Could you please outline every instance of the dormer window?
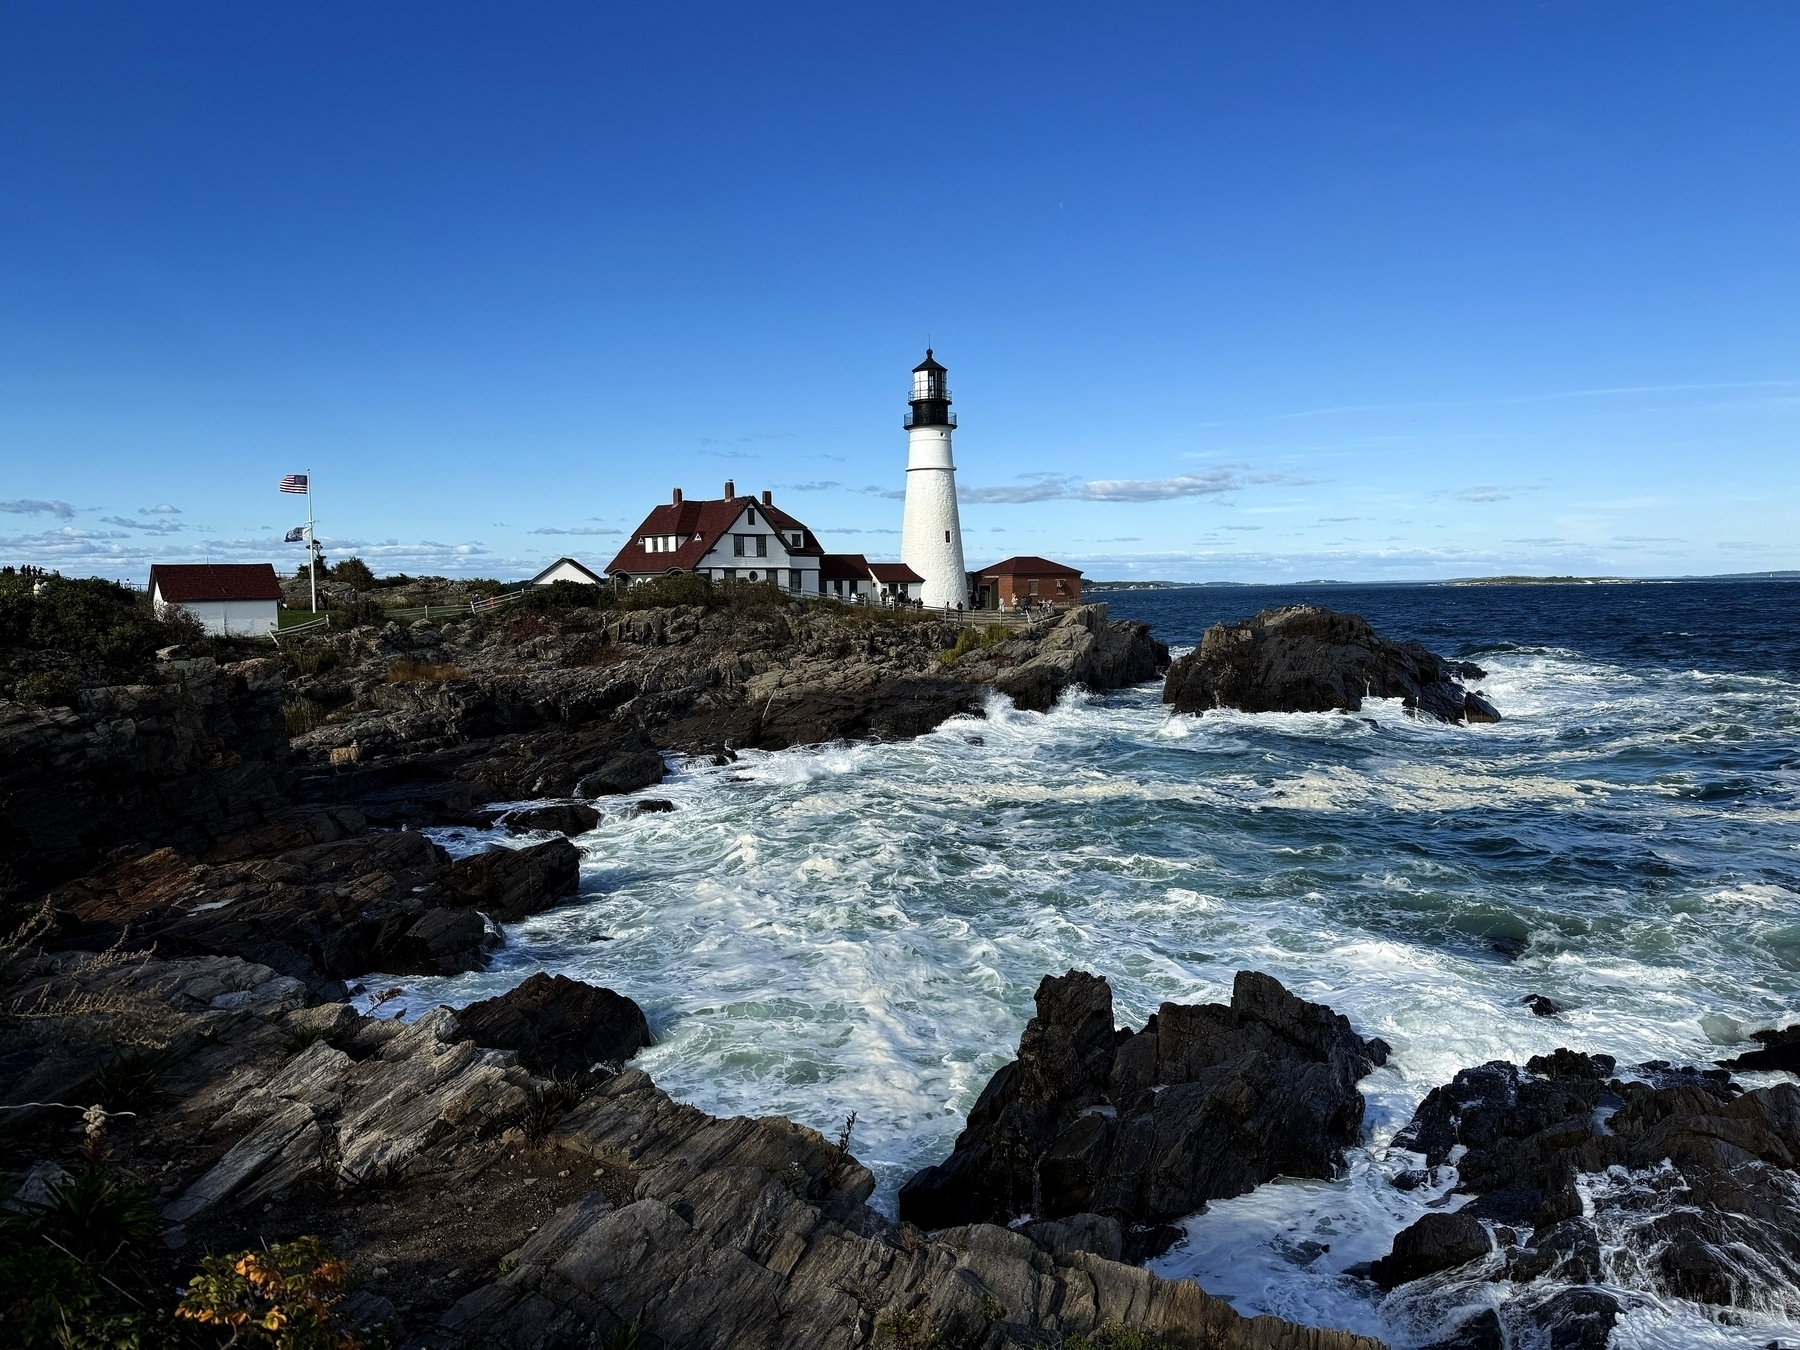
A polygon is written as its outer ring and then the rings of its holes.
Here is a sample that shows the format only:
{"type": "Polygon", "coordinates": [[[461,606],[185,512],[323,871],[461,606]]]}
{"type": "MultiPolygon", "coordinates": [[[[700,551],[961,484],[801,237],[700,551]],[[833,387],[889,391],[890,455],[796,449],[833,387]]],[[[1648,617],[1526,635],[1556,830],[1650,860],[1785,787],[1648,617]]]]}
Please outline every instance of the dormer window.
{"type": "Polygon", "coordinates": [[[796,533],[791,536],[791,543],[793,547],[798,548],[803,546],[803,535],[796,533]]]}
{"type": "Polygon", "coordinates": [[[747,513],[747,524],[753,526],[757,523],[756,512],[754,508],[750,508],[747,513]]]}

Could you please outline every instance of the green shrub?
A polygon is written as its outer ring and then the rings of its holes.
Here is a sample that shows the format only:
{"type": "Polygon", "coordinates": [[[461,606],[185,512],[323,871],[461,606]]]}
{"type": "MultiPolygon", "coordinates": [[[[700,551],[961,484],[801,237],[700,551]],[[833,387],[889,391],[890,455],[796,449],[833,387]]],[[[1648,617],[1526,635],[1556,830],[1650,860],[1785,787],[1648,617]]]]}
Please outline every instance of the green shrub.
{"type": "Polygon", "coordinates": [[[376,601],[365,596],[330,611],[332,629],[345,630],[367,626],[381,627],[388,621],[385,608],[376,601]]]}
{"type": "Polygon", "coordinates": [[[592,608],[606,606],[610,601],[610,589],[595,585],[559,579],[549,584],[529,587],[507,607],[513,613],[523,610],[538,612],[555,609],[592,608]]]}
{"type": "Polygon", "coordinates": [[[360,1350],[362,1341],[338,1314],[348,1267],[315,1237],[305,1235],[293,1241],[230,1255],[207,1256],[176,1310],[179,1317],[231,1333],[227,1345],[242,1344],[278,1350],[360,1350]]]}
{"type": "Polygon", "coordinates": [[[102,1164],[89,1164],[54,1190],[46,1203],[19,1202],[0,1214],[0,1338],[20,1350],[132,1350],[189,1345],[195,1343],[176,1323],[165,1297],[167,1252],[158,1238],[154,1188],[127,1183],[102,1164]]]}
{"type": "Polygon", "coordinates": [[[173,1057],[167,1049],[143,1051],[119,1056],[106,1062],[95,1072],[79,1095],[80,1101],[99,1105],[111,1114],[156,1107],[166,1096],[156,1085],[161,1076],[173,1064],[173,1057]]]}
{"type": "Polygon", "coordinates": [[[101,578],[72,579],[50,578],[41,595],[34,592],[38,578],[0,574],[0,651],[63,651],[85,663],[103,665],[113,680],[135,680],[148,674],[158,648],[204,641],[205,635],[199,623],[186,611],[170,607],[159,617],[146,594],[101,578]]]}
{"type": "Polygon", "coordinates": [[[331,579],[351,586],[358,591],[367,591],[375,588],[376,580],[370,569],[359,558],[350,557],[333,566],[330,570],[331,579]]]}
{"type": "Polygon", "coordinates": [[[938,659],[948,666],[953,666],[964,656],[971,652],[1008,641],[1013,636],[1011,631],[1003,624],[991,624],[979,629],[967,626],[961,630],[955,644],[948,650],[938,653],[938,659]]]}
{"type": "Polygon", "coordinates": [[[29,706],[42,707],[61,707],[75,709],[79,707],[80,684],[73,674],[65,671],[43,671],[31,675],[20,681],[17,692],[18,701],[29,706]]]}

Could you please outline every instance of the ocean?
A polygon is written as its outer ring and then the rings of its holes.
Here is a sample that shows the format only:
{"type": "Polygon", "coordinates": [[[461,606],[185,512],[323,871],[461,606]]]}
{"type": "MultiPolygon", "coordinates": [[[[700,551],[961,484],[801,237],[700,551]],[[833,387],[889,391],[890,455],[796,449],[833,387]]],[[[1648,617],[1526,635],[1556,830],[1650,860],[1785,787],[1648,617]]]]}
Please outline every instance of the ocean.
{"type": "MultiPolygon", "coordinates": [[[[915,741],[744,753],[735,765],[683,762],[658,789],[678,810],[637,816],[619,799],[586,837],[581,901],[510,927],[492,970],[450,978],[398,980],[408,1012],[492,996],[538,968],[610,986],[643,1004],[658,1043],[635,1061],[672,1095],[716,1114],[784,1114],[832,1136],[855,1111],[853,1150],[880,1178],[874,1203],[891,1211],[901,1181],[947,1153],[977,1092],[1013,1052],[1043,975],[1084,968],[1111,981],[1118,1020],[1138,1026],[1162,1001],[1226,1001],[1237,969],[1261,969],[1395,1047],[1390,1063],[1365,1080],[1365,1137],[1338,1181],[1274,1183],[1188,1220],[1186,1240],[1153,1266],[1258,1311],[1419,1345],[1441,1330],[1447,1309],[1376,1296],[1342,1271],[1376,1255],[1441,1192],[1394,1190],[1387,1179],[1409,1164],[1386,1146],[1427,1091],[1465,1066],[1568,1047],[1639,1060],[1707,1061],[1742,1051],[1745,1033],[1800,1013],[1800,583],[1715,581],[1602,585],[1209,587],[1105,594],[1115,617],[1143,619],[1179,653],[1212,623],[1303,600],[1363,614],[1381,633],[1482,665],[1501,724],[1466,728],[1412,721],[1395,702],[1369,701],[1361,714],[1170,716],[1155,684],[1102,696],[1071,692],[1048,714],[1019,713],[1002,698],[915,741]],[[1558,1018],[1537,1018],[1521,1002],[1535,993],[1568,1007],[1558,1018]]],[[[1613,1345],[1763,1345],[1796,1330],[1778,1311],[1748,1314],[1734,1327],[1639,1291],[1613,1345]]],[[[487,846],[491,831],[432,830],[455,853],[487,846]]]]}

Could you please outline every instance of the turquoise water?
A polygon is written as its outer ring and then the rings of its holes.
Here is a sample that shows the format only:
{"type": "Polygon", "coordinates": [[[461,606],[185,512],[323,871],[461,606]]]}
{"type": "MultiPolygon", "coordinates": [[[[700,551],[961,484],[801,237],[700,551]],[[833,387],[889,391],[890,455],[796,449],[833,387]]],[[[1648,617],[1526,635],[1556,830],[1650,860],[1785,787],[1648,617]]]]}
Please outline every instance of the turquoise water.
{"type": "MultiPolygon", "coordinates": [[[[1161,1002],[1225,999],[1235,970],[1261,968],[1396,1047],[1391,1064],[1366,1080],[1368,1135],[1343,1181],[1269,1186],[1191,1220],[1189,1241],[1161,1262],[1240,1306],[1417,1342],[1432,1318],[1358,1292],[1340,1270],[1376,1254],[1431,1196],[1392,1191],[1385,1145],[1426,1091],[1465,1065],[1571,1046],[1637,1060],[1717,1058],[1750,1028],[1791,1020],[1800,1007],[1800,585],[1674,585],[1665,587],[1220,589],[1112,596],[1115,614],[1146,618],[1179,649],[1214,620],[1305,597],[1364,612],[1379,629],[1482,664],[1503,723],[1469,728],[1412,722],[1396,705],[1373,701],[1361,715],[1169,716],[1153,686],[1100,697],[1072,694],[1047,715],[1018,713],[1002,700],[913,742],[746,753],[736,765],[681,764],[661,789],[677,811],[636,817],[619,801],[587,837],[581,902],[513,926],[493,970],[447,979],[403,981],[410,1010],[490,996],[540,967],[607,985],[640,1001],[659,1041],[638,1062],[674,1095],[715,1113],[785,1114],[830,1134],[855,1110],[855,1151],[880,1177],[880,1205],[915,1168],[945,1155],[975,1094],[1014,1050],[1041,976],[1079,966],[1110,979],[1120,1020],[1138,1024],[1161,1002]],[[1519,1001],[1534,992],[1571,1006],[1562,1018],[1537,1019],[1519,1001]],[[1296,1264],[1297,1240],[1335,1233],[1331,1253],[1296,1264]]],[[[1616,1344],[1766,1343],[1779,1318],[1732,1330],[1679,1307],[1630,1317],[1616,1344]]],[[[434,831],[455,850],[485,846],[483,832],[434,831]]]]}

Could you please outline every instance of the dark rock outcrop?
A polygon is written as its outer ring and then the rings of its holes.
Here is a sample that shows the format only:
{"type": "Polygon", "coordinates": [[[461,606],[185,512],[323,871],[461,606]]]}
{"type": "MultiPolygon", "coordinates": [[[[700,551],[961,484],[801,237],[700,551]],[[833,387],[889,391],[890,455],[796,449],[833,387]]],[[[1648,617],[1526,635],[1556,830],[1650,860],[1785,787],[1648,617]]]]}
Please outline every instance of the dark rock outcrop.
{"type": "Polygon", "coordinates": [[[909,1179],[899,1195],[901,1216],[927,1229],[1027,1214],[1054,1219],[1089,1211],[1135,1225],[1162,1223],[1197,1211],[1210,1199],[1239,1195],[1278,1175],[1330,1177],[1342,1163],[1342,1148],[1355,1141],[1365,1105],[1355,1083],[1386,1058],[1387,1046],[1355,1036],[1345,1018],[1294,997],[1269,975],[1239,972],[1230,1006],[1164,1004],[1140,1033],[1114,1029],[1110,986],[1095,975],[1074,971],[1039,984],[1036,1015],[1022,1034],[1018,1059],[997,1072],[977,1101],[949,1159],[909,1179]]]}
{"type": "Polygon", "coordinates": [[[469,1005],[457,1014],[458,1024],[480,1044],[517,1052],[522,1064],[538,1073],[576,1074],[603,1063],[619,1065],[652,1043],[646,1018],[635,1001],[606,989],[558,975],[552,977],[539,971],[505,994],[469,1005]]]}
{"type": "Polygon", "coordinates": [[[1785,1028],[1764,1030],[1751,1033],[1751,1039],[1759,1043],[1762,1048],[1719,1063],[1726,1069],[1744,1071],[1784,1071],[1800,1073],[1800,1023],[1785,1028]]]}
{"type": "Polygon", "coordinates": [[[505,816],[504,823],[509,830],[516,832],[539,830],[552,831],[568,836],[584,834],[596,827],[601,814],[592,807],[579,803],[555,803],[512,811],[505,816]]]}
{"type": "MultiPolygon", "coordinates": [[[[1460,1144],[1457,1190],[1477,1197],[1452,1215],[1430,1214],[1397,1236],[1392,1254],[1374,1266],[1383,1287],[1454,1267],[1459,1251],[1472,1261],[1490,1251],[1485,1230],[1506,1228],[1505,1261],[1477,1268],[1468,1278],[1541,1279],[1581,1286],[1610,1279],[1603,1227],[1632,1247],[1622,1258],[1649,1293],[1725,1306],[1752,1306],[1772,1285],[1800,1286],[1800,1089],[1788,1083],[1745,1093],[1721,1071],[1685,1069],[1654,1061],[1618,1078],[1612,1058],[1562,1049],[1519,1066],[1499,1061],[1464,1070],[1428,1095],[1395,1143],[1438,1167],[1460,1144]]],[[[1576,1289],[1538,1310],[1539,1324],[1556,1344],[1603,1346],[1619,1306],[1606,1294],[1576,1289]]]]}
{"type": "Polygon", "coordinates": [[[158,683],[84,689],[79,708],[35,708],[0,699],[0,856],[7,861],[6,887],[30,896],[112,857],[170,844],[198,857],[231,835],[282,820],[289,815],[288,738],[283,718],[284,682],[279,664],[263,658],[220,667],[210,658],[158,663],[158,683]]]}
{"type": "Polygon", "coordinates": [[[1483,679],[1486,673],[1472,663],[1447,661],[1416,643],[1398,643],[1378,636],[1364,619],[1311,605],[1264,610],[1244,621],[1208,628],[1198,648],[1169,667],[1162,700],[1180,712],[1199,713],[1223,707],[1248,712],[1359,711],[1365,697],[1398,698],[1414,712],[1449,722],[1494,722],[1501,716],[1481,694],[1465,689],[1461,681],[1483,679]]]}
{"type": "Polygon", "coordinates": [[[194,864],[165,848],[50,892],[50,903],[64,921],[63,946],[99,949],[115,943],[177,955],[237,955],[303,980],[328,993],[332,983],[375,971],[448,975],[483,965],[489,940],[482,912],[504,921],[536,912],[575,889],[580,852],[563,838],[517,850],[499,849],[453,863],[443,849],[413,830],[370,833],[281,851],[272,857],[194,864]]]}
{"type": "Polygon", "coordinates": [[[473,906],[497,921],[511,922],[526,918],[577,892],[581,852],[565,838],[516,849],[499,846],[456,861],[442,877],[442,885],[468,905],[473,906]]]}

